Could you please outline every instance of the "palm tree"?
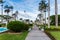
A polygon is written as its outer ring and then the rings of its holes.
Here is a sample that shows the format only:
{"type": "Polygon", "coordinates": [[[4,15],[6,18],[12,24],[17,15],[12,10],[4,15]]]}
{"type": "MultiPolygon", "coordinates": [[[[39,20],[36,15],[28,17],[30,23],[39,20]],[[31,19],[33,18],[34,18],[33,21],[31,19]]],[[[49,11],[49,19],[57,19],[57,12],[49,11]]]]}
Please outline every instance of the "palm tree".
{"type": "Polygon", "coordinates": [[[45,27],[46,25],[46,10],[44,11],[45,13],[45,27]]]}
{"type": "Polygon", "coordinates": [[[50,28],[50,0],[48,0],[48,28],[50,28]]]}
{"type": "Polygon", "coordinates": [[[18,13],[20,12],[16,11],[15,13],[16,15],[16,19],[18,19],[18,13]]]}
{"type": "Polygon", "coordinates": [[[20,18],[21,21],[24,19],[20,18]]]}
{"type": "Polygon", "coordinates": [[[8,7],[11,9],[13,15],[13,6],[8,7]]]}
{"type": "Polygon", "coordinates": [[[43,16],[44,11],[46,11],[48,6],[45,0],[41,0],[41,2],[39,4],[39,11],[41,12],[42,16],[42,23],[43,25],[44,14],[43,16]]]}
{"type": "MultiPolygon", "coordinates": [[[[4,12],[8,14],[6,15],[9,16],[9,12],[11,11],[10,8],[11,10],[10,6],[7,5],[3,8],[5,8],[4,12]]],[[[9,19],[7,19],[7,23],[9,23],[9,19]]]]}
{"type": "MultiPolygon", "coordinates": [[[[13,6],[9,6],[7,5],[3,8],[5,8],[5,11],[9,12],[8,11],[10,12],[11,10],[13,14],[13,6]]],[[[6,13],[8,14],[10,13],[6,13]]]]}
{"type": "Polygon", "coordinates": [[[42,14],[38,14],[38,16],[40,20],[41,23],[42,14]]]}
{"type": "Polygon", "coordinates": [[[7,5],[3,8],[5,8],[4,12],[8,13],[6,14],[9,15],[10,9],[8,5],[7,5]]]}
{"type": "Polygon", "coordinates": [[[57,28],[58,26],[58,18],[57,9],[58,11],[57,4],[57,0],[55,0],[55,20],[56,24],[55,24],[57,28]]]}
{"type": "MultiPolygon", "coordinates": [[[[5,11],[8,15],[6,16],[9,16],[10,9],[6,9],[5,11]]],[[[7,23],[9,23],[9,19],[7,17],[7,23]]]]}
{"type": "Polygon", "coordinates": [[[18,19],[18,13],[20,12],[17,11],[13,14],[11,15],[14,16],[15,20],[18,19]]]}
{"type": "Polygon", "coordinates": [[[25,22],[28,24],[30,24],[30,20],[29,19],[25,19],[25,22]]]}
{"type": "MultiPolygon", "coordinates": [[[[1,15],[3,15],[3,5],[4,1],[2,0],[0,0],[1,8],[1,15]]],[[[1,20],[1,24],[3,21],[3,17],[1,20]]]]}

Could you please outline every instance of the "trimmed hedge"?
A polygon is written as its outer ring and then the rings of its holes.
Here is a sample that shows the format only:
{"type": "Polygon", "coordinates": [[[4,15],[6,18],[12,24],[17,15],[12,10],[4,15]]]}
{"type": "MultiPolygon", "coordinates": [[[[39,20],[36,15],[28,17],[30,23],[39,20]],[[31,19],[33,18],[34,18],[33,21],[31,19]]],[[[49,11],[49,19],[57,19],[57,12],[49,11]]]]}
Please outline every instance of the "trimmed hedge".
{"type": "Polygon", "coordinates": [[[26,30],[30,29],[28,28],[30,27],[26,24],[22,22],[18,21],[12,21],[8,23],[7,28],[12,31],[16,32],[20,32],[26,30]]]}

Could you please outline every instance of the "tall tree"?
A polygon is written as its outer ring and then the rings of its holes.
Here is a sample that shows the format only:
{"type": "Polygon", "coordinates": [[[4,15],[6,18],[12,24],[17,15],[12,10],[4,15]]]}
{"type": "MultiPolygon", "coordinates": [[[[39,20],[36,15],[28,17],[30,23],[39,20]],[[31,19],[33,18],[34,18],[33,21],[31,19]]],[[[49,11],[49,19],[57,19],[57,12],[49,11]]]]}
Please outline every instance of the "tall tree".
{"type": "Polygon", "coordinates": [[[13,6],[9,6],[7,5],[4,7],[6,12],[7,12],[8,15],[11,10],[13,15],[13,6]]]}
{"type": "Polygon", "coordinates": [[[4,12],[8,13],[6,14],[9,15],[10,9],[11,8],[7,5],[3,8],[5,8],[4,12]]]}
{"type": "MultiPolygon", "coordinates": [[[[1,15],[3,15],[3,5],[4,1],[2,0],[0,0],[1,8],[1,15]]],[[[1,24],[3,22],[3,18],[1,18],[1,24]]]]}
{"type": "MultiPolygon", "coordinates": [[[[51,17],[50,15],[51,25],[55,25],[55,15],[52,15],[51,17]]],[[[58,22],[59,20],[58,24],[60,25],[60,15],[58,15],[58,22]]]]}
{"type": "Polygon", "coordinates": [[[13,6],[8,7],[11,9],[13,15],[13,6]]]}
{"type": "Polygon", "coordinates": [[[48,0],[48,28],[50,28],[50,0],[48,0]]]}
{"type": "Polygon", "coordinates": [[[15,21],[17,18],[18,20],[18,13],[20,12],[17,11],[13,14],[11,15],[14,16],[15,21]]]}
{"type": "Polygon", "coordinates": [[[42,16],[42,23],[43,25],[44,14],[43,15],[44,11],[46,11],[48,6],[46,2],[46,0],[41,0],[41,2],[39,4],[39,11],[41,12],[42,16]]]}
{"type": "Polygon", "coordinates": [[[55,0],[55,20],[56,24],[55,24],[57,28],[58,26],[58,13],[57,15],[58,11],[57,4],[57,0],[55,0]]]}
{"type": "MultiPolygon", "coordinates": [[[[10,10],[11,12],[11,6],[6,5],[4,8],[5,8],[4,12],[8,13],[7,14],[8,17],[9,15],[10,10]]],[[[9,23],[9,19],[7,17],[7,23],[9,23]]]]}
{"type": "Polygon", "coordinates": [[[40,20],[39,20],[41,24],[42,19],[41,21],[42,17],[42,14],[38,14],[37,18],[38,16],[40,20]]]}
{"type": "Polygon", "coordinates": [[[44,11],[45,13],[45,27],[46,25],[46,10],[44,11]]]}

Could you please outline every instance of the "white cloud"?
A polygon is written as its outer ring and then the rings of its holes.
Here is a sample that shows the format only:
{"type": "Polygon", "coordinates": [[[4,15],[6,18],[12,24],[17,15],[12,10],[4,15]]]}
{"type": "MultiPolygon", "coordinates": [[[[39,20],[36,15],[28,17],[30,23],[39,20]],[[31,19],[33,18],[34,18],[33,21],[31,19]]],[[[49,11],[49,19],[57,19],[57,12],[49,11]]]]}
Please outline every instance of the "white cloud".
{"type": "MultiPolygon", "coordinates": [[[[11,0],[12,1],[8,0],[6,1],[8,2],[12,5],[13,5],[15,10],[17,10],[18,9],[20,14],[19,15],[20,18],[25,18],[23,19],[28,18],[34,20],[36,20],[34,19],[38,16],[36,15],[39,14],[38,7],[38,2],[39,4],[40,0],[25,0],[22,2],[17,2],[19,3],[14,2],[11,0]],[[27,12],[25,14],[23,10],[27,10],[27,12]],[[37,3],[36,4],[36,2],[37,2],[37,3]]],[[[54,4],[54,0],[51,0],[51,15],[55,14],[55,9],[53,8],[55,8],[54,4]]],[[[60,14],[60,0],[58,0],[58,14],[60,14]]],[[[14,10],[14,12],[15,12],[15,11],[14,10]]],[[[48,16],[48,15],[47,14],[47,16],[48,16]]]]}
{"type": "Polygon", "coordinates": [[[26,1],[22,3],[24,4],[20,3],[22,4],[14,2],[13,2],[9,0],[6,1],[8,2],[15,7],[19,9],[19,8],[23,8],[23,10],[26,6],[27,9],[34,11],[32,12],[28,12],[28,10],[25,14],[24,12],[20,10],[19,13],[20,11],[20,15],[19,16],[24,18],[28,18],[34,20],[37,16],[38,12],[39,14],[38,9],[35,3],[36,2],[38,1],[36,0],[24,0],[26,1]],[[25,6],[25,7],[24,8],[24,6],[25,6]]]}

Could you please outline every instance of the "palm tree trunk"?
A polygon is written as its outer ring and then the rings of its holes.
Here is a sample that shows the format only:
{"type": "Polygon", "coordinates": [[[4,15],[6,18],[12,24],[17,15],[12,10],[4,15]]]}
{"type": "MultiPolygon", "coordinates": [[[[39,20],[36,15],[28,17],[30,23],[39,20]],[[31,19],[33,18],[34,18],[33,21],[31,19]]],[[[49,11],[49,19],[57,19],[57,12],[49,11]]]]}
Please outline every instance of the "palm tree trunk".
{"type": "Polygon", "coordinates": [[[44,20],[43,22],[44,16],[43,18],[44,14],[43,16],[44,12],[43,11],[41,12],[42,16],[42,26],[43,24],[44,20]]]}
{"type": "Polygon", "coordinates": [[[41,12],[40,22],[42,25],[42,10],[41,12]]]}
{"type": "Polygon", "coordinates": [[[12,12],[11,13],[13,14],[13,9],[11,10],[12,12]]]}
{"type": "Polygon", "coordinates": [[[50,0],[48,0],[48,28],[50,28],[50,0]]]}
{"type": "Polygon", "coordinates": [[[56,25],[55,23],[56,27],[58,27],[58,18],[57,9],[58,11],[57,4],[57,0],[55,0],[55,21],[56,25]]]}
{"type": "Polygon", "coordinates": [[[45,28],[46,26],[46,11],[45,13],[45,28]]]}

